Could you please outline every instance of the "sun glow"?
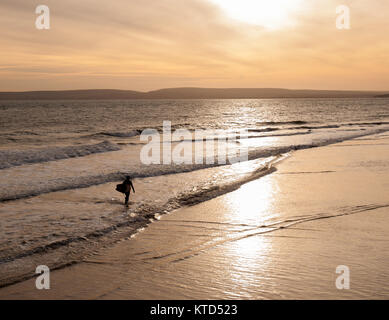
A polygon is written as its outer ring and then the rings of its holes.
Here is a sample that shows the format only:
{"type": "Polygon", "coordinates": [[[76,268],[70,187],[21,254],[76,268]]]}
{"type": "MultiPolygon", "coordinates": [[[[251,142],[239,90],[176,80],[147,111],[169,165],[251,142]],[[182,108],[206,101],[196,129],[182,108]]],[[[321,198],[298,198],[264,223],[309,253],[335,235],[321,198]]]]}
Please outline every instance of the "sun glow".
{"type": "Polygon", "coordinates": [[[291,14],[299,10],[303,0],[210,0],[223,9],[228,16],[232,18],[246,23],[263,26],[269,29],[277,29],[288,26],[294,23],[291,17],[291,14]]]}

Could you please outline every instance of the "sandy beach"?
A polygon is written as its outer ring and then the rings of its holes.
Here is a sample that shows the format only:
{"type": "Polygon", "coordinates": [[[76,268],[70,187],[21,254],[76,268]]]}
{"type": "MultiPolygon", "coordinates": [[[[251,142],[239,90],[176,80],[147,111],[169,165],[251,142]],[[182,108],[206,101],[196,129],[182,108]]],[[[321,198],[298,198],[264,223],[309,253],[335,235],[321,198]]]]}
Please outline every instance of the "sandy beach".
{"type": "MultiPolygon", "coordinates": [[[[292,315],[289,305],[296,304],[298,317],[307,314],[305,300],[357,300],[352,303],[370,314],[378,308],[363,305],[359,300],[389,300],[389,48],[388,35],[389,1],[238,0],[80,1],[49,1],[42,3],[20,0],[1,0],[0,34],[0,298],[15,311],[31,309],[15,307],[11,300],[44,300],[70,300],[98,300],[95,310],[113,311],[100,300],[126,300],[124,306],[132,318],[146,318],[206,316],[250,319],[254,313],[261,316],[265,304],[274,317],[280,310],[292,315]],[[216,305],[199,305],[205,300],[214,300],[216,305]],[[134,316],[137,310],[144,316],[134,316]]],[[[334,309],[319,302],[317,310],[335,314],[334,309]]],[[[349,304],[342,311],[360,311],[349,304]]]]}
{"type": "Polygon", "coordinates": [[[389,299],[389,265],[389,134],[383,134],[363,137],[324,147],[297,151],[277,165],[277,171],[243,185],[239,189],[193,206],[187,206],[166,215],[158,216],[158,220],[129,238],[101,248],[75,265],[51,272],[51,290],[36,290],[35,278],[0,289],[0,299],[389,299]],[[350,290],[338,290],[335,284],[337,277],[336,268],[341,265],[350,268],[350,290]]]}

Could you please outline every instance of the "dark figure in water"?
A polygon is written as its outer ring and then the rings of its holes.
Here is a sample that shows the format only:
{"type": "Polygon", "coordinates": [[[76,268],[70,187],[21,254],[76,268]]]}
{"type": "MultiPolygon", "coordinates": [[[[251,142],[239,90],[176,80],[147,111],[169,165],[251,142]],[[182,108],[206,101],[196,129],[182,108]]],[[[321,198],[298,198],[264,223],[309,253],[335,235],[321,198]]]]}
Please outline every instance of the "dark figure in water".
{"type": "Polygon", "coordinates": [[[125,186],[125,202],[126,206],[128,204],[131,188],[135,194],[135,190],[130,177],[128,175],[122,184],[125,186]]]}

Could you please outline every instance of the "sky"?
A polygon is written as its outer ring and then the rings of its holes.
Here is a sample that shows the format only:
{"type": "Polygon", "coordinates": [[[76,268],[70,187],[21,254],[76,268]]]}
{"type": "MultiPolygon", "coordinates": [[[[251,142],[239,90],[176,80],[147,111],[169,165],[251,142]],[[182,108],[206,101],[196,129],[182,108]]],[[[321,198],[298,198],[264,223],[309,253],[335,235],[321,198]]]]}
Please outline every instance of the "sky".
{"type": "Polygon", "coordinates": [[[117,0],[113,1],[93,0],[42,0],[38,2],[30,0],[0,0],[0,91],[55,90],[78,89],[123,89],[145,91],[172,87],[257,88],[324,89],[355,90],[389,90],[389,0],[161,0],[117,0]],[[38,30],[35,25],[36,17],[35,9],[41,3],[50,8],[50,30],[38,30]],[[351,29],[341,30],[336,27],[336,8],[340,5],[347,5],[350,9],[351,29]]]}

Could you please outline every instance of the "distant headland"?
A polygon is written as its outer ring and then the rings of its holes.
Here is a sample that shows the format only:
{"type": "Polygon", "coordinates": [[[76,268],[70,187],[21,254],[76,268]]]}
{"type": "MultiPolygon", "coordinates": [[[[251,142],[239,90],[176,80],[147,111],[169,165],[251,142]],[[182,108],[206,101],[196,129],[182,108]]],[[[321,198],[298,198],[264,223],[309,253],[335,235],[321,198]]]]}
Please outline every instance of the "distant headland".
{"type": "Polygon", "coordinates": [[[127,90],[109,90],[105,89],[89,90],[40,91],[10,92],[0,92],[0,100],[117,100],[140,99],[252,99],[307,98],[370,98],[374,97],[381,98],[389,97],[389,93],[380,91],[347,91],[325,90],[294,90],[274,88],[200,88],[188,87],[186,88],[177,88],[163,89],[146,92],[127,90]]]}

